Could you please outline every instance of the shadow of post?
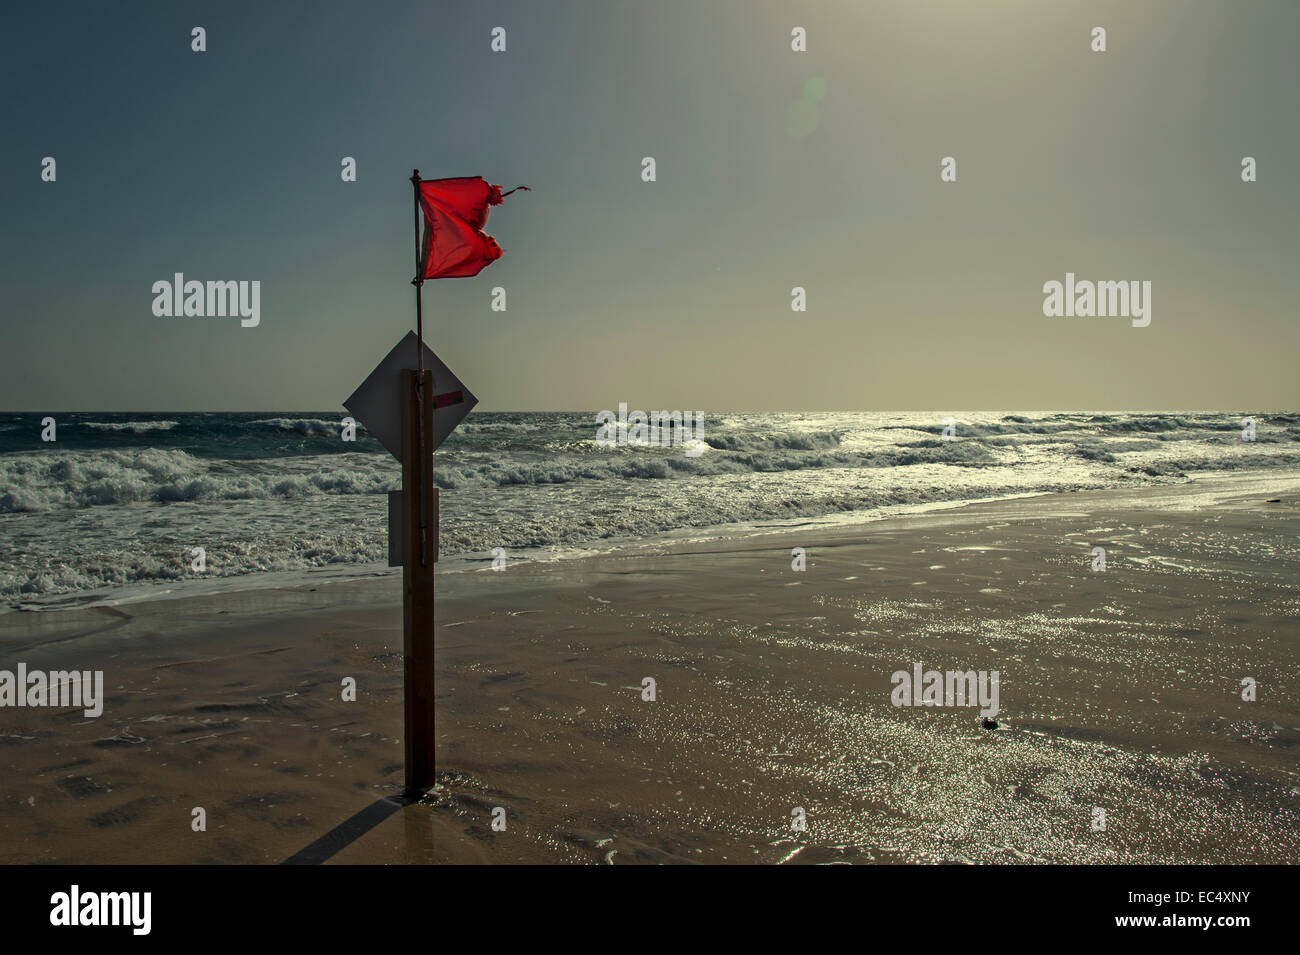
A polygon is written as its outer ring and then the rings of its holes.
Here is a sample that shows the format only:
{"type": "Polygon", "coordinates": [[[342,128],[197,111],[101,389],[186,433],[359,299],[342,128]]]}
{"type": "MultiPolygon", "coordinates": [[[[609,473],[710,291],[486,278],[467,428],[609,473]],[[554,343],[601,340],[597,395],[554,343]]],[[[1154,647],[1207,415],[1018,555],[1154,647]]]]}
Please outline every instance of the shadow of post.
{"type": "MultiPolygon", "coordinates": [[[[400,810],[418,802],[421,794],[413,795],[399,794],[394,796],[381,798],[343,822],[280,864],[285,865],[320,865],[336,854],[362,837],[400,810]]],[[[408,837],[411,829],[408,823],[408,837]]]]}

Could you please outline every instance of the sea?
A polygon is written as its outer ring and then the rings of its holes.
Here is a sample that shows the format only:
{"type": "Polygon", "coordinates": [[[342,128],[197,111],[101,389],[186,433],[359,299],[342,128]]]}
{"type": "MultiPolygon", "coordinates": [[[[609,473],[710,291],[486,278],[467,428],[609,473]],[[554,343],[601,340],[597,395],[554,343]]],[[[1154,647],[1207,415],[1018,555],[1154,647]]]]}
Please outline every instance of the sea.
{"type": "MultiPolygon", "coordinates": [[[[1300,413],[1115,413],[983,412],[942,416],[932,412],[705,414],[700,444],[667,447],[601,442],[596,412],[475,412],[466,419],[435,455],[435,479],[441,495],[440,572],[489,568],[493,560],[556,560],[750,534],[802,525],[869,521],[972,501],[1058,492],[1190,482],[1207,472],[1276,470],[1294,474],[1300,459],[1300,413]]],[[[8,609],[43,609],[244,587],[275,586],[315,577],[396,574],[387,565],[387,491],[400,486],[399,462],[358,424],[354,441],[344,441],[343,411],[235,413],[46,413],[0,414],[0,605],[8,609]],[[41,440],[47,416],[55,421],[54,441],[41,440]],[[203,570],[193,568],[202,547],[203,570]]]]}

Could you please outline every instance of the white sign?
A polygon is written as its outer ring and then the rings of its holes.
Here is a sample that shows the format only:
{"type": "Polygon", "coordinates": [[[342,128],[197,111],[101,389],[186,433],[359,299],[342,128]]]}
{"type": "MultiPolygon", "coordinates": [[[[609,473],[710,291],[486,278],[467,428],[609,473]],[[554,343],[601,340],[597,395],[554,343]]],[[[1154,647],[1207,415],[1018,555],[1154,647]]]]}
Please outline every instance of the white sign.
{"type": "MultiPolygon", "coordinates": [[[[394,347],[343,405],[388,450],[400,460],[402,443],[400,378],[402,369],[417,369],[417,335],[412,330],[394,347]]],[[[423,349],[424,367],[432,372],[434,417],[433,424],[433,449],[437,448],[469,413],[478,400],[432,351],[425,345],[423,349]]]]}

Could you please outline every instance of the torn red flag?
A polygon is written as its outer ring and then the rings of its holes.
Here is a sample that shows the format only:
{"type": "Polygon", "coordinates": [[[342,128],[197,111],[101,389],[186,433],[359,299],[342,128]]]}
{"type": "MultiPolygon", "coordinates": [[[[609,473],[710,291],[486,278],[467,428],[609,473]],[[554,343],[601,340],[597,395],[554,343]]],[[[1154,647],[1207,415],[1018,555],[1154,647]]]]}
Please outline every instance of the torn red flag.
{"type": "MultiPolygon", "coordinates": [[[[421,252],[422,269],[419,279],[474,276],[504,252],[494,239],[482,231],[487,219],[489,205],[499,205],[513,190],[503,194],[502,187],[489,184],[479,176],[419,181],[419,190],[425,223],[425,229],[421,252]]],[[[516,187],[527,191],[528,187],[516,187]]]]}

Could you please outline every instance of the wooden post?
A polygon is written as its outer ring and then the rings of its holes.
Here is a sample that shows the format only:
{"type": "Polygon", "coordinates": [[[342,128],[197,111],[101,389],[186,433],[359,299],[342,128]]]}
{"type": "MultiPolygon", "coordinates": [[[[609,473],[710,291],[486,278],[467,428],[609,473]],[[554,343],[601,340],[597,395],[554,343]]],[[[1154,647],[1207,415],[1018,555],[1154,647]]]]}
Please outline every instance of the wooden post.
{"type": "Polygon", "coordinates": [[[434,782],[434,645],[435,620],[434,603],[434,567],[437,555],[437,494],[433,488],[432,459],[433,438],[432,371],[407,369],[401,371],[402,411],[402,538],[404,613],[404,729],[406,789],[409,796],[428,789],[434,782]]]}

